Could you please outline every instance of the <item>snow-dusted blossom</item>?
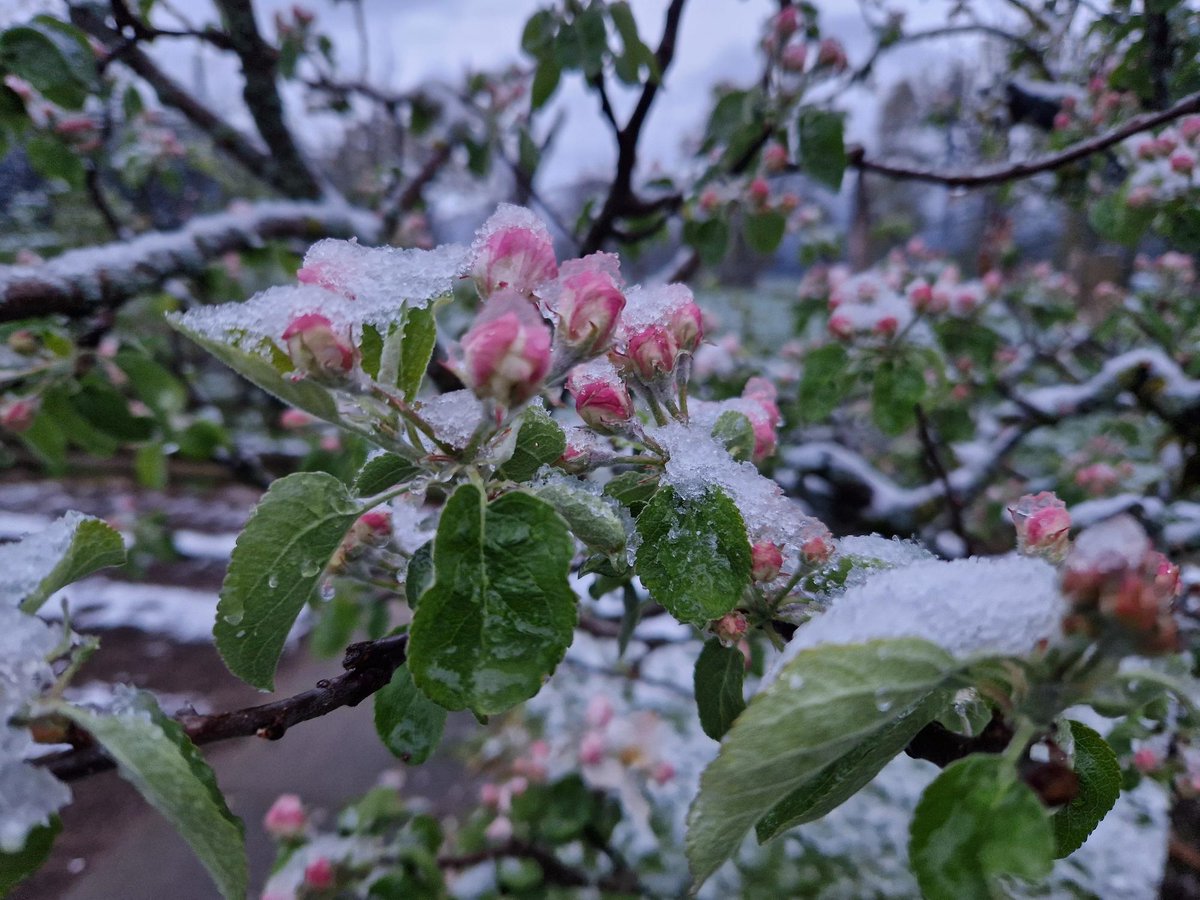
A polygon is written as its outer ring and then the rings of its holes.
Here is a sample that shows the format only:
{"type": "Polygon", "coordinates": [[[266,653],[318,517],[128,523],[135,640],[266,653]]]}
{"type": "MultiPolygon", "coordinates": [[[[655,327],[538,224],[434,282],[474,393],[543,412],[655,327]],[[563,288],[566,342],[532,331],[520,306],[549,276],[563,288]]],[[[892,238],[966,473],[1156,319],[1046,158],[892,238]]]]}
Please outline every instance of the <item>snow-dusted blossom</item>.
{"type": "Polygon", "coordinates": [[[553,309],[557,318],[556,337],[580,357],[590,357],[604,350],[610,343],[626,301],[619,282],[619,264],[614,255],[599,253],[581,259],[568,261],[563,264],[554,297],[553,309]]]}
{"type": "Polygon", "coordinates": [[[483,227],[473,247],[469,271],[483,297],[489,297],[498,290],[506,288],[526,297],[557,276],[558,268],[550,235],[542,221],[525,208],[503,204],[483,227]]]}
{"type": "Polygon", "coordinates": [[[308,313],[296,317],[288,325],[282,335],[290,359],[298,371],[322,380],[341,381],[354,367],[357,357],[357,350],[348,335],[335,329],[330,319],[317,313],[308,313]]]}
{"type": "Polygon", "coordinates": [[[264,828],[275,840],[291,840],[303,836],[308,827],[308,818],[300,798],[294,794],[281,794],[274,802],[266,814],[264,820],[264,828]]]}
{"type": "Polygon", "coordinates": [[[1018,550],[1023,554],[1042,557],[1055,561],[1062,560],[1067,550],[1071,520],[1065,504],[1051,492],[1042,492],[1035,495],[1024,495],[1009,509],[1017,534],[1018,550]]]}
{"type": "Polygon", "coordinates": [[[550,329],[533,306],[513,291],[505,289],[497,292],[487,301],[462,340],[464,360],[463,373],[466,382],[479,398],[493,398],[506,407],[523,403],[537,392],[549,369],[551,344],[550,329]]]}
{"type": "Polygon", "coordinates": [[[783,556],[779,546],[770,542],[757,542],[751,548],[751,557],[752,563],[751,576],[755,581],[762,582],[773,581],[778,576],[783,563],[783,556]]]}

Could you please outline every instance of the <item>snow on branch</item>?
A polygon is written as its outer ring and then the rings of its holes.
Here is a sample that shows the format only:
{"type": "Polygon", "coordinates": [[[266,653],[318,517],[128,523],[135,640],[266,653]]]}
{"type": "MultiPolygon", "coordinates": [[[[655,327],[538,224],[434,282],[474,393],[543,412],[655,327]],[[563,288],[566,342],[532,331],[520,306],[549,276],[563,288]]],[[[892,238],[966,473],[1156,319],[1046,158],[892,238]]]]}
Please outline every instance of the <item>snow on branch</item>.
{"type": "Polygon", "coordinates": [[[199,274],[211,260],[225,253],[255,247],[270,239],[295,237],[311,239],[336,236],[374,240],[380,231],[377,217],[341,203],[272,201],[253,204],[236,204],[224,213],[199,217],[177,231],[146,233],[130,240],[71,250],[43,264],[31,266],[0,266],[0,322],[56,313],[78,318],[114,306],[139,293],[156,287],[172,277],[199,274]]]}

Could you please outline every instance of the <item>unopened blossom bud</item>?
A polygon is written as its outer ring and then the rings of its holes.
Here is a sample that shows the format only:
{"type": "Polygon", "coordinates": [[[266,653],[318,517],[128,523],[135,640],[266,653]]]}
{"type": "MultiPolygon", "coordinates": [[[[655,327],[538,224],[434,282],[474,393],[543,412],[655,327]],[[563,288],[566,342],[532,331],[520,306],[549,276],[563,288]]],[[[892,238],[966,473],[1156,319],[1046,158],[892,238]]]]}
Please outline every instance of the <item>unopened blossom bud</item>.
{"type": "Polygon", "coordinates": [[[855,329],[853,324],[849,317],[840,314],[836,314],[830,317],[828,324],[828,329],[831,335],[843,341],[848,341],[853,337],[855,329]]]}
{"type": "Polygon", "coordinates": [[[338,333],[329,319],[315,312],[296,316],[281,335],[286,343],[288,355],[297,370],[318,378],[341,380],[353,369],[357,355],[356,349],[347,336],[338,333]]]}
{"type": "Polygon", "coordinates": [[[492,843],[504,843],[510,840],[513,834],[513,826],[511,820],[506,816],[497,816],[486,828],[484,832],[485,837],[492,843]]]}
{"type": "Polygon", "coordinates": [[[1126,197],[1126,205],[1131,208],[1138,208],[1146,206],[1153,202],[1155,198],[1154,188],[1149,185],[1141,185],[1131,190],[1126,197]]]}
{"type": "Polygon", "coordinates": [[[582,764],[592,766],[597,765],[603,760],[605,753],[605,743],[603,735],[595,731],[588,731],[581,740],[579,750],[579,759],[582,764]]]}
{"type": "Polygon", "coordinates": [[[782,144],[776,143],[772,143],[765,148],[763,152],[762,159],[764,168],[769,172],[780,172],[784,170],[788,163],[788,153],[786,149],[782,144]]]}
{"type": "Polygon", "coordinates": [[[877,334],[889,338],[895,335],[899,328],[899,323],[897,317],[890,315],[885,315],[876,320],[873,326],[873,331],[877,334]]]}
{"type": "Polygon", "coordinates": [[[694,353],[700,345],[704,331],[702,314],[699,308],[694,302],[688,301],[674,310],[668,323],[667,327],[678,348],[682,352],[694,353]]]}
{"type": "Polygon", "coordinates": [[[611,702],[608,697],[602,694],[595,694],[589,699],[585,713],[585,720],[590,728],[601,729],[606,727],[612,722],[614,715],[614,710],[611,702]]]}
{"type": "Polygon", "coordinates": [[[701,210],[707,213],[714,211],[720,204],[720,197],[716,190],[712,188],[707,188],[701,193],[698,203],[701,210]]]}
{"type": "Polygon", "coordinates": [[[585,357],[594,356],[608,346],[626,301],[620,288],[610,273],[598,267],[575,272],[563,279],[555,308],[558,318],[556,336],[578,354],[585,357]]]}
{"type": "Polygon", "coordinates": [[[848,62],[845,50],[840,42],[832,38],[826,38],[821,41],[818,48],[817,65],[829,67],[839,72],[847,68],[848,62]]]}
{"type": "Polygon", "coordinates": [[[748,190],[748,195],[751,203],[758,207],[764,206],[770,198],[770,188],[768,182],[762,178],[756,178],[751,181],[748,190]]]}
{"type": "Polygon", "coordinates": [[[1053,130],[1063,131],[1069,129],[1072,123],[1072,117],[1068,112],[1060,110],[1053,118],[1053,130]]]}
{"type": "Polygon", "coordinates": [[[291,840],[302,836],[307,828],[308,818],[299,797],[294,794],[282,794],[274,802],[266,814],[264,820],[264,829],[276,840],[291,840]]]}
{"type": "Polygon", "coordinates": [[[1179,131],[1183,138],[1188,141],[1195,141],[1200,135],[1200,116],[1192,115],[1183,118],[1179,124],[1179,131]]]}
{"type": "Polygon", "coordinates": [[[1190,174],[1195,166],[1196,158],[1189,153],[1184,151],[1177,151],[1171,155],[1169,163],[1173,171],[1180,174],[1190,174]]]}
{"type": "Polygon", "coordinates": [[[304,884],[313,890],[322,891],[332,888],[335,882],[335,873],[333,863],[326,857],[319,857],[308,863],[304,871],[304,884]]]}
{"type": "Polygon", "coordinates": [[[298,4],[294,4],[292,8],[293,15],[297,22],[302,25],[309,25],[315,18],[315,14],[307,8],[298,4]]]}
{"type": "Polygon", "coordinates": [[[37,416],[40,404],[36,398],[29,398],[15,400],[0,408],[0,428],[15,433],[21,433],[28,430],[33,424],[37,416]]]}
{"type": "Polygon", "coordinates": [[[665,785],[672,781],[676,774],[676,768],[669,762],[664,760],[657,763],[654,767],[651,773],[651,777],[654,782],[660,786],[665,785]]]}
{"type": "Polygon", "coordinates": [[[799,207],[801,201],[799,196],[794,193],[788,192],[782,195],[779,199],[779,209],[785,213],[791,213],[799,207]]]}
{"type": "Polygon", "coordinates": [[[914,310],[918,312],[923,312],[929,310],[933,299],[933,289],[926,281],[918,279],[908,286],[907,291],[908,298],[914,310]]]}
{"type": "Polygon", "coordinates": [[[744,614],[735,611],[727,614],[719,619],[713,621],[710,625],[711,631],[723,646],[731,647],[744,637],[748,629],[748,623],[744,614]]]}
{"type": "Polygon", "coordinates": [[[511,291],[500,291],[488,301],[462,340],[464,359],[464,379],[479,398],[491,397],[508,407],[522,403],[536,393],[549,370],[551,355],[551,338],[550,329],[531,304],[511,291]]]}
{"type": "Polygon", "coordinates": [[[386,511],[382,510],[375,510],[366,513],[359,517],[351,528],[349,534],[357,543],[376,548],[386,546],[391,540],[393,535],[391,514],[386,511]]]}
{"type": "Polygon", "coordinates": [[[1165,133],[1155,139],[1154,144],[1157,155],[1165,158],[1170,156],[1178,146],[1177,140],[1171,134],[1165,133]]]}
{"type": "Polygon", "coordinates": [[[835,549],[832,537],[827,531],[819,534],[815,534],[803,540],[800,549],[801,558],[805,564],[812,566],[820,565],[828,561],[832,556],[835,549]]]}
{"type": "Polygon", "coordinates": [[[1141,747],[1133,754],[1132,763],[1137,770],[1144,774],[1150,774],[1159,769],[1162,764],[1162,760],[1158,753],[1152,748],[1148,747],[1141,747]]]}
{"type": "Polygon", "coordinates": [[[751,575],[753,580],[760,582],[766,582],[774,580],[778,576],[783,563],[783,558],[781,550],[778,545],[770,542],[760,542],[754,544],[751,549],[751,558],[752,562],[751,575]]]}
{"type": "Polygon", "coordinates": [[[293,408],[288,408],[280,414],[278,423],[280,428],[291,431],[298,430],[309,426],[317,421],[313,416],[301,410],[293,408]]]}
{"type": "Polygon", "coordinates": [[[807,45],[801,42],[797,42],[786,45],[779,58],[781,68],[789,72],[800,72],[804,70],[807,59],[807,45]]]}
{"type": "Polygon", "coordinates": [[[661,326],[651,325],[629,339],[625,356],[629,361],[635,373],[645,381],[652,381],[664,374],[674,371],[679,352],[679,348],[672,334],[661,326]]]}
{"type": "Polygon", "coordinates": [[[524,794],[528,790],[529,782],[526,777],[519,775],[509,779],[505,786],[511,797],[518,797],[524,794]]]}
{"type": "Polygon", "coordinates": [[[524,296],[530,296],[534,290],[557,276],[558,268],[551,239],[544,227],[536,227],[536,220],[532,220],[529,225],[521,224],[504,225],[491,232],[476,245],[470,272],[478,287],[480,295],[486,298],[499,289],[508,288],[524,296]]]}
{"type": "Polygon", "coordinates": [[[491,808],[498,808],[501,802],[502,794],[501,788],[496,784],[492,782],[487,782],[480,788],[480,803],[491,808]]]}
{"type": "Polygon", "coordinates": [[[575,400],[576,411],[586,424],[602,432],[606,433],[629,421],[633,414],[633,403],[628,391],[621,382],[592,381],[572,390],[575,400]]]}
{"type": "Polygon", "coordinates": [[[802,14],[798,7],[790,5],[782,9],[773,19],[771,23],[771,28],[774,34],[781,40],[785,40],[797,32],[803,23],[802,14]]]}
{"type": "Polygon", "coordinates": [[[1023,495],[1016,505],[1009,508],[1017,534],[1019,552],[1028,555],[1042,556],[1055,561],[1062,560],[1067,548],[1071,520],[1065,504],[1051,492],[1042,492],[1035,495],[1023,495]]]}

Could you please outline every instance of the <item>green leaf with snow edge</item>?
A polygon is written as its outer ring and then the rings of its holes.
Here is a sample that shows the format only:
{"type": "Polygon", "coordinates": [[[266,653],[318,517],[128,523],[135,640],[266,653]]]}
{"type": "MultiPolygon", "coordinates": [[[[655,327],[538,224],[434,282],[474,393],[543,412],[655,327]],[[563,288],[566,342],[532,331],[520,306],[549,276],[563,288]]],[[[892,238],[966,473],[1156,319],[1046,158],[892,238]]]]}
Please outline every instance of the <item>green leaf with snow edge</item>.
{"type": "Polygon", "coordinates": [[[1122,776],[1115,752],[1096,730],[1072,719],[1069,723],[1074,744],[1074,757],[1073,768],[1079,780],[1079,792],[1073,799],[1055,813],[1052,819],[1056,846],[1055,857],[1060,858],[1070,855],[1082,845],[1112,808],[1120,795],[1122,776]]]}
{"type": "Polygon", "coordinates": [[[567,482],[558,482],[533,488],[533,493],[550,504],[566,522],[577,538],[590,549],[611,556],[624,553],[627,540],[625,526],[614,510],[615,503],[590,492],[582,486],[575,486],[567,482]]]}
{"type": "MultiPolygon", "coordinates": [[[[960,667],[948,653],[925,640],[905,638],[850,645],[824,645],[801,651],[780,673],[778,679],[752,699],[725,736],[716,759],[703,772],[699,792],[689,811],[686,845],[695,891],[737,850],[745,833],[779,804],[781,795],[786,799],[852,754],[861,754],[863,746],[890,736],[897,722],[918,705],[940,694],[949,702],[949,682],[960,667]]],[[[814,794],[816,804],[841,792],[836,787],[814,794]]],[[[859,777],[849,770],[840,773],[837,784],[849,784],[859,777]]],[[[873,757],[864,755],[861,764],[865,769],[876,765],[873,757]]]]}
{"type": "Polygon", "coordinates": [[[497,474],[501,477],[520,482],[528,481],[545,465],[552,463],[561,457],[566,448],[566,438],[562,429],[545,410],[537,406],[529,406],[523,414],[512,457],[500,467],[497,474]]]}
{"type": "Polygon", "coordinates": [[[222,340],[211,338],[190,327],[183,316],[169,314],[166,319],[170,325],[213,355],[240,375],[278,399],[333,424],[342,424],[335,400],[329,390],[309,378],[292,379],[289,374],[294,370],[290,360],[273,342],[266,338],[231,332],[222,340]]]}
{"type": "Polygon", "coordinates": [[[208,871],[223,897],[240,900],[246,896],[248,875],[242,822],[230,812],[210,767],[178,723],[163,714],[149,694],[139,693],[131,710],[115,714],[98,714],[60,703],[55,709],[92,735],[117,764],[120,774],[179,831],[208,871]]]}
{"type": "Polygon", "coordinates": [[[926,788],[914,812],[910,828],[909,859],[921,890],[926,900],[960,900],[964,898],[1008,896],[998,879],[1010,875],[1033,881],[1049,875],[1053,865],[1054,837],[1049,816],[1035,793],[1019,779],[1011,762],[995,754],[974,754],[951,764],[926,788]]]}
{"type": "Polygon", "coordinates": [[[0,604],[18,606],[26,613],[35,613],[54,592],[100,569],[124,564],[126,557],[124,543],[119,533],[101,520],[72,511],[67,513],[43,531],[30,535],[16,543],[0,546],[0,604]]]}
{"type": "Polygon", "coordinates": [[[356,518],[365,511],[340,480],[326,473],[296,473],[272,482],[239,536],[220,593],[214,632],[217,648],[230,671],[258,689],[273,690],[275,670],[290,629],[315,588],[327,564],[356,518]]]}
{"type": "Polygon", "coordinates": [[[702,497],[694,500],[680,497],[671,486],[665,486],[656,493],[639,515],[636,529],[643,539],[637,553],[637,571],[652,597],[680,621],[697,625],[719,618],[736,607],[750,581],[751,555],[744,521],[736,506],[721,488],[710,487],[702,497]]]}
{"type": "Polygon", "coordinates": [[[458,486],[444,507],[433,546],[434,582],[422,593],[412,621],[408,649],[409,669],[416,684],[429,698],[450,710],[469,708],[477,715],[497,714],[535,695],[570,646],[577,617],[576,598],[567,580],[575,548],[566,525],[550,505],[528,493],[513,492],[487,504],[483,492],[472,483],[458,486]]]}

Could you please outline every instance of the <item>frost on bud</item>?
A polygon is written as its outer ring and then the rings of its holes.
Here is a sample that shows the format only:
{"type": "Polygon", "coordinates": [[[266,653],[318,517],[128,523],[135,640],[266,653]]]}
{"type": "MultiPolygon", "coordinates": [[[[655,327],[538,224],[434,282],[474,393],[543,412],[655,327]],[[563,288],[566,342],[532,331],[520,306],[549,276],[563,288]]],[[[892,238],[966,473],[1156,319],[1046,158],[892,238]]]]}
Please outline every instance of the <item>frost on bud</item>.
{"type": "Polygon", "coordinates": [[[803,539],[800,548],[801,559],[806,564],[812,566],[822,565],[832,557],[835,549],[831,533],[822,527],[818,533],[811,534],[803,539]]]}
{"type": "Polygon", "coordinates": [[[654,767],[651,773],[651,777],[654,782],[661,786],[665,785],[673,780],[676,774],[676,770],[672,763],[664,760],[658,762],[654,767]]]}
{"type": "Polygon", "coordinates": [[[710,625],[712,633],[724,647],[731,647],[744,637],[748,629],[748,624],[744,614],[736,611],[727,614],[721,618],[713,621],[710,625]]]}
{"type": "Polygon", "coordinates": [[[333,887],[335,882],[335,872],[332,862],[326,857],[318,857],[306,865],[304,872],[304,885],[312,890],[321,891],[327,890],[333,887]]]}
{"type": "Polygon", "coordinates": [[[681,352],[694,353],[698,348],[702,340],[704,331],[702,314],[699,308],[694,302],[689,300],[676,308],[671,315],[667,327],[676,344],[681,352]]]}
{"type": "Polygon", "coordinates": [[[549,327],[530,303],[512,291],[503,290],[487,301],[471,327],[463,337],[464,380],[479,398],[494,398],[506,407],[518,405],[536,394],[549,369],[551,340],[549,327]]]}
{"type": "Polygon", "coordinates": [[[1175,652],[1179,643],[1178,629],[1172,614],[1172,605],[1180,587],[1179,569],[1161,554],[1151,549],[1149,540],[1140,524],[1130,516],[1122,515],[1093,526],[1080,534],[1065,562],[1061,585],[1072,609],[1063,624],[1065,633],[1081,633],[1092,637],[1119,636],[1128,641],[1137,652],[1148,655],[1175,652]]]}
{"type": "Polygon", "coordinates": [[[608,432],[629,421],[633,414],[632,400],[626,388],[620,383],[591,382],[574,391],[576,410],[585,423],[601,432],[608,432]]]}
{"type": "Polygon", "coordinates": [[[392,526],[392,519],[389,512],[382,510],[375,510],[366,513],[359,517],[351,528],[348,537],[351,537],[358,543],[377,548],[385,546],[391,541],[393,535],[392,526]]]}
{"type": "Polygon", "coordinates": [[[306,831],[308,819],[299,796],[292,794],[281,794],[274,802],[266,814],[264,820],[264,827],[268,834],[277,840],[291,840],[301,837],[306,831]]]}
{"type": "Polygon", "coordinates": [[[817,62],[817,66],[826,66],[838,72],[842,71],[848,66],[848,60],[845,50],[840,42],[832,38],[825,38],[819,43],[817,62]]]}
{"type": "Polygon", "coordinates": [[[807,45],[803,43],[790,43],[783,50],[780,56],[780,65],[786,72],[803,72],[807,61],[807,45]]]}
{"type": "Polygon", "coordinates": [[[289,357],[297,370],[317,378],[340,381],[353,369],[357,354],[356,349],[347,336],[338,333],[329,319],[315,312],[296,316],[281,335],[286,344],[289,357]]]}
{"type": "Polygon", "coordinates": [[[773,384],[765,379],[757,377],[749,379],[743,391],[743,399],[747,401],[743,410],[751,424],[755,442],[752,457],[752,462],[759,463],[775,452],[777,445],[777,429],[782,420],[781,413],[776,402],[777,393],[773,384]]]}
{"type": "Polygon", "coordinates": [[[760,582],[768,582],[773,580],[779,575],[783,562],[782,552],[778,545],[770,542],[760,542],[753,545],[751,549],[751,558],[752,562],[751,575],[753,580],[760,582]]]}
{"type": "Polygon", "coordinates": [[[37,398],[29,398],[15,400],[0,408],[0,428],[15,433],[20,433],[28,430],[33,425],[39,409],[40,403],[37,398]]]}
{"type": "Polygon", "coordinates": [[[831,316],[828,322],[828,329],[831,335],[840,340],[844,341],[848,341],[852,339],[854,335],[854,324],[848,316],[838,314],[831,316]]]}
{"type": "Polygon", "coordinates": [[[764,167],[768,172],[781,172],[786,168],[788,161],[788,153],[786,149],[782,144],[776,143],[772,143],[765,148],[763,152],[762,159],[764,167]]]}
{"type": "Polygon", "coordinates": [[[564,264],[552,307],[557,315],[556,336],[581,357],[591,357],[603,351],[610,343],[626,301],[618,280],[616,258],[610,254],[597,253],[579,260],[572,260],[564,264]]]}
{"type": "Polygon", "coordinates": [[[803,24],[802,13],[798,7],[790,5],[783,8],[771,21],[771,30],[780,40],[785,40],[797,32],[803,24]]]}
{"type": "Polygon", "coordinates": [[[503,203],[496,213],[484,224],[473,246],[469,273],[476,283],[481,296],[486,298],[505,287],[529,298],[538,287],[557,277],[558,268],[550,235],[544,224],[529,210],[503,203]]]}
{"type": "Polygon", "coordinates": [[[629,339],[625,356],[629,361],[635,373],[643,380],[649,382],[674,370],[679,352],[678,344],[670,332],[661,326],[652,325],[634,335],[629,339]]]}
{"type": "Polygon", "coordinates": [[[1023,495],[1016,505],[1009,508],[1017,534],[1018,550],[1022,554],[1043,557],[1054,562],[1062,561],[1067,551],[1071,521],[1066,505],[1051,492],[1041,492],[1035,495],[1023,495]]]}

